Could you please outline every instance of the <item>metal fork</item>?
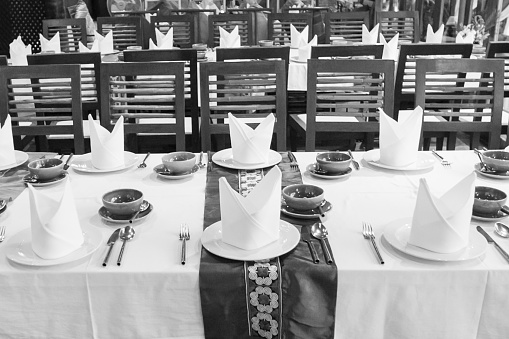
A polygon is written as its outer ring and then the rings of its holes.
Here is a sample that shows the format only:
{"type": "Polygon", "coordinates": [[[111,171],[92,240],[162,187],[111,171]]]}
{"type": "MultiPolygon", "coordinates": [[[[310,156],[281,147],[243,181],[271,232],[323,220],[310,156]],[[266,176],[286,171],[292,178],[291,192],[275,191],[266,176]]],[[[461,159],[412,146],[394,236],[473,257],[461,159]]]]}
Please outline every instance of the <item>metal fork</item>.
{"type": "Polygon", "coordinates": [[[299,166],[297,162],[296,158],[291,151],[288,151],[288,156],[291,162],[290,164],[290,168],[294,170],[299,170],[299,166]]]}
{"type": "Polygon", "coordinates": [[[440,159],[442,167],[443,166],[450,166],[451,164],[452,163],[446,160],[434,150],[432,150],[432,153],[440,159]]]}
{"type": "Polygon", "coordinates": [[[379,251],[375,241],[375,236],[373,232],[372,228],[370,224],[366,222],[363,222],[363,235],[365,239],[369,239],[370,240],[378,258],[380,264],[384,264],[384,261],[379,251]]]}
{"type": "Polygon", "coordinates": [[[141,162],[138,166],[138,168],[146,168],[146,166],[147,166],[145,162],[150,155],[150,153],[149,151],[143,160],[142,163],[141,162]]]}
{"type": "Polygon", "coordinates": [[[6,226],[1,226],[0,229],[0,242],[3,242],[5,239],[6,226]]]}
{"type": "Polygon", "coordinates": [[[189,229],[187,225],[188,224],[181,224],[180,229],[179,239],[182,241],[182,245],[181,262],[182,265],[185,265],[186,261],[186,240],[190,240],[190,236],[189,229]]]}

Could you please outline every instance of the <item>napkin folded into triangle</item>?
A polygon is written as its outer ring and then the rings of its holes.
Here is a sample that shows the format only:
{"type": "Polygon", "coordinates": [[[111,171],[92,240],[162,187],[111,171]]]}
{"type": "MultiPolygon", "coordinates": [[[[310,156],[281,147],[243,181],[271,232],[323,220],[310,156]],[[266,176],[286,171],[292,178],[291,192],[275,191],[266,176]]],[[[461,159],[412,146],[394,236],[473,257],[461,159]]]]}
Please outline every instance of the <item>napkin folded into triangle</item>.
{"type": "Polygon", "coordinates": [[[378,36],[379,24],[375,25],[371,31],[370,32],[364,24],[362,26],[362,44],[376,44],[377,42],[378,36]]]}
{"type": "Polygon", "coordinates": [[[290,28],[290,34],[291,48],[299,48],[308,44],[309,28],[307,25],[300,33],[291,23],[290,28]]]}
{"type": "Polygon", "coordinates": [[[436,32],[434,32],[432,27],[429,23],[427,27],[426,39],[426,43],[442,43],[442,41],[444,30],[444,25],[442,24],[436,32]]]}
{"type": "Polygon", "coordinates": [[[458,182],[442,195],[438,197],[433,194],[425,178],[421,178],[408,243],[425,249],[431,251],[441,253],[450,253],[459,251],[469,244],[470,222],[474,199],[476,174],[473,172],[468,175],[458,182]]]}
{"type": "Polygon", "coordinates": [[[14,149],[14,145],[13,140],[11,118],[8,114],[4,124],[0,128],[0,166],[4,166],[14,164],[16,163],[16,159],[14,149]]]}
{"type": "Polygon", "coordinates": [[[48,52],[52,51],[55,53],[61,53],[60,39],[60,35],[58,31],[50,40],[46,39],[43,35],[39,33],[40,42],[41,48],[41,52],[48,52]]]}
{"type": "Polygon", "coordinates": [[[279,239],[280,210],[281,192],[281,172],[277,166],[274,166],[256,186],[251,191],[245,198],[229,186],[225,177],[219,178],[220,205],[222,232],[222,241],[230,245],[246,250],[251,250],[263,247],[279,239]]]}
{"type": "Polygon", "coordinates": [[[271,113],[254,129],[242,122],[230,113],[228,115],[230,136],[232,148],[233,159],[237,162],[244,164],[261,164],[267,162],[272,138],[275,119],[274,115],[271,113]]]}
{"type": "Polygon", "coordinates": [[[20,35],[18,38],[12,41],[9,46],[9,51],[11,59],[11,65],[16,66],[24,66],[28,65],[27,56],[32,54],[31,49],[31,44],[25,46],[20,35]]]}
{"type": "Polygon", "coordinates": [[[172,49],[173,47],[173,27],[171,27],[167,32],[166,34],[162,33],[159,29],[155,28],[156,40],[157,45],[156,43],[155,45],[152,39],[152,37],[149,41],[149,49],[172,49]]]}
{"type": "Polygon", "coordinates": [[[465,36],[461,33],[461,32],[457,34],[455,41],[457,43],[474,43],[475,35],[475,33],[473,32],[467,32],[465,36]]]}
{"type": "Polygon", "coordinates": [[[421,130],[423,117],[423,112],[422,108],[418,106],[413,111],[406,114],[400,114],[398,122],[390,117],[380,108],[380,134],[379,138],[380,150],[380,163],[390,166],[399,167],[407,166],[415,162],[417,158],[418,151],[421,134],[421,130]]]}
{"type": "Polygon", "coordinates": [[[399,57],[398,48],[399,37],[399,33],[398,33],[388,42],[387,42],[382,34],[380,34],[380,41],[383,45],[383,52],[382,59],[392,60],[397,61],[399,57]]]}
{"type": "Polygon", "coordinates": [[[220,37],[220,47],[223,48],[229,48],[240,47],[241,45],[241,41],[240,39],[238,26],[235,26],[233,30],[230,32],[227,31],[221,27],[219,27],[220,37]]]}
{"type": "Polygon", "coordinates": [[[102,126],[89,115],[88,117],[90,129],[91,157],[92,164],[95,168],[107,170],[121,167],[125,165],[124,154],[124,134],[123,117],[121,116],[117,121],[111,133],[107,129],[102,126]]]}
{"type": "Polygon", "coordinates": [[[113,46],[113,32],[111,31],[106,34],[106,36],[103,36],[96,31],[94,33],[94,41],[92,46],[90,49],[80,42],[79,43],[79,52],[99,52],[102,54],[110,54],[115,52],[113,46]]]}
{"type": "Polygon", "coordinates": [[[318,40],[318,39],[317,35],[315,35],[312,40],[308,43],[298,48],[298,55],[299,61],[305,61],[311,58],[311,50],[312,46],[317,46],[318,40]]]}
{"type": "Polygon", "coordinates": [[[69,254],[79,248],[83,244],[84,239],[69,180],[67,179],[63,188],[57,188],[50,191],[38,191],[30,184],[28,183],[31,219],[32,249],[38,256],[44,259],[56,259],[69,254]]]}

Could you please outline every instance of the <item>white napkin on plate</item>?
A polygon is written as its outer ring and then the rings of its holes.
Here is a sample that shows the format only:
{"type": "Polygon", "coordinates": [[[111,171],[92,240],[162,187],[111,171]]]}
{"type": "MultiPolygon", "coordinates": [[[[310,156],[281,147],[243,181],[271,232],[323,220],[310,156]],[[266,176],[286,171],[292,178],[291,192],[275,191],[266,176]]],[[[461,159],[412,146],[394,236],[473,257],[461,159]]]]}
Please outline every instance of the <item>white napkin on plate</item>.
{"type": "Polygon", "coordinates": [[[16,163],[16,160],[13,140],[11,118],[8,114],[4,124],[0,128],[0,166],[4,166],[16,163]]]}
{"type": "Polygon", "coordinates": [[[253,250],[264,246],[279,239],[280,210],[281,196],[281,172],[277,166],[274,166],[246,197],[241,196],[239,193],[232,189],[224,177],[219,179],[220,204],[222,231],[222,241],[233,246],[246,250],[253,250]]]}
{"type": "Polygon", "coordinates": [[[238,26],[235,26],[235,27],[230,33],[221,27],[219,27],[220,37],[220,47],[223,48],[232,48],[239,47],[241,46],[241,42],[240,37],[238,31],[238,26]]]}
{"type": "Polygon", "coordinates": [[[274,114],[269,114],[254,130],[240,120],[235,117],[230,113],[228,113],[230,136],[232,148],[233,158],[235,161],[243,164],[261,164],[267,162],[272,138],[275,119],[274,114]]]}
{"type": "Polygon", "coordinates": [[[382,34],[380,34],[380,42],[384,45],[382,59],[392,60],[397,61],[399,57],[398,46],[399,37],[399,33],[398,33],[388,42],[387,42],[382,34]]]}
{"type": "Polygon", "coordinates": [[[102,54],[111,54],[115,52],[113,46],[113,32],[111,31],[107,33],[104,37],[96,31],[94,33],[94,41],[92,46],[90,49],[84,45],[80,41],[79,46],[79,52],[99,52],[102,54]]]}
{"type": "Polygon", "coordinates": [[[156,40],[157,44],[154,44],[153,40],[151,38],[149,41],[149,49],[172,49],[173,47],[173,27],[171,27],[167,32],[166,34],[162,33],[159,29],[155,28],[156,40]]]}
{"type": "Polygon", "coordinates": [[[38,256],[44,259],[54,259],[62,257],[78,249],[83,244],[84,239],[69,180],[67,179],[63,188],[58,188],[47,191],[38,191],[28,183],[30,206],[32,242],[32,249],[38,256]]]}
{"type": "Polygon", "coordinates": [[[442,41],[444,30],[444,25],[442,24],[436,32],[434,32],[432,26],[428,23],[426,38],[426,43],[442,43],[442,41]]]}
{"type": "Polygon", "coordinates": [[[299,48],[308,44],[309,28],[307,25],[300,33],[291,23],[290,28],[290,34],[291,48],[299,48]]]}
{"type": "Polygon", "coordinates": [[[16,66],[24,66],[28,65],[27,56],[32,54],[31,49],[31,44],[25,46],[20,35],[18,38],[12,41],[9,46],[9,51],[11,59],[11,65],[16,66]]]}
{"type": "Polygon", "coordinates": [[[378,36],[379,24],[377,24],[370,32],[367,28],[363,23],[362,28],[362,44],[376,44],[378,36]]]}
{"type": "Polygon", "coordinates": [[[58,31],[50,40],[46,39],[43,35],[39,33],[40,42],[41,48],[41,52],[55,51],[53,52],[56,53],[61,53],[60,39],[60,35],[58,31]]]}
{"type": "Polygon", "coordinates": [[[380,163],[390,166],[399,167],[403,167],[411,164],[415,162],[417,157],[421,133],[423,114],[422,108],[418,106],[409,114],[399,114],[399,121],[396,121],[387,115],[380,108],[380,134],[379,138],[380,148],[380,163]]]}
{"type": "Polygon", "coordinates": [[[111,169],[120,167],[125,165],[124,154],[124,134],[123,117],[120,117],[117,121],[111,133],[102,126],[89,115],[88,117],[90,129],[91,155],[92,164],[95,168],[102,169],[111,169]]]}
{"type": "Polygon", "coordinates": [[[458,251],[469,244],[470,222],[474,199],[476,174],[472,172],[439,197],[435,196],[427,183],[425,178],[421,178],[416,204],[413,216],[411,229],[408,243],[425,249],[431,251],[441,253],[450,253],[458,251]]]}
{"type": "Polygon", "coordinates": [[[311,58],[311,50],[312,46],[317,46],[317,35],[315,35],[311,41],[309,43],[299,47],[298,51],[298,55],[299,61],[303,61],[302,62],[306,61],[311,58]]]}
{"type": "Polygon", "coordinates": [[[457,43],[471,43],[473,44],[475,36],[475,33],[473,32],[469,32],[463,37],[462,33],[461,32],[457,34],[455,41],[457,43]]]}

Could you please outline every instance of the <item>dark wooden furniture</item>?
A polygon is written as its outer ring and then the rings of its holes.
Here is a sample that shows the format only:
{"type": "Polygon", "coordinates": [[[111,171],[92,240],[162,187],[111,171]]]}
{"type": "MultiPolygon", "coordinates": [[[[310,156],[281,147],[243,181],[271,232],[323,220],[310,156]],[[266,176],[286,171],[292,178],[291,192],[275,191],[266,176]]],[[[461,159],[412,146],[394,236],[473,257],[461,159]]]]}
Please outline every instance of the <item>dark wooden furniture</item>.
{"type": "Polygon", "coordinates": [[[173,27],[173,43],[175,47],[186,48],[191,48],[195,41],[195,29],[194,16],[191,14],[186,14],[182,15],[156,16],[151,17],[151,37],[156,44],[155,28],[156,29],[165,34],[173,27]]]}
{"type": "Polygon", "coordinates": [[[324,21],[325,27],[326,43],[330,43],[335,38],[341,38],[347,41],[362,42],[362,28],[364,24],[368,30],[370,26],[369,17],[369,11],[360,11],[358,12],[336,12],[332,13],[328,12],[325,14],[324,21]]]}
{"type": "Polygon", "coordinates": [[[128,46],[141,46],[145,48],[147,47],[147,43],[145,41],[144,33],[146,30],[142,20],[146,21],[145,19],[138,16],[128,16],[122,17],[117,16],[113,17],[97,17],[97,31],[104,36],[112,30],[114,49],[121,51],[126,50],[128,46]]]}
{"type": "Polygon", "coordinates": [[[42,21],[43,30],[42,34],[46,39],[50,39],[55,36],[58,31],[60,38],[60,43],[61,51],[65,53],[68,52],[79,52],[79,42],[80,42],[87,46],[87,39],[86,18],[76,18],[74,19],[48,19],[42,21]]]}
{"type": "Polygon", "coordinates": [[[218,15],[208,15],[208,25],[209,29],[208,44],[209,47],[215,47],[220,45],[220,36],[219,27],[221,27],[230,33],[235,27],[238,27],[238,33],[240,37],[240,45],[245,46],[254,45],[254,37],[252,16],[249,14],[220,14],[218,15]]]}
{"type": "Polygon", "coordinates": [[[380,24],[379,31],[384,37],[388,41],[394,37],[399,32],[399,41],[405,41],[415,43],[419,42],[420,38],[420,34],[419,13],[416,11],[407,11],[391,12],[383,11],[381,12],[376,12],[375,17],[375,24],[380,24]]]}
{"type": "Polygon", "coordinates": [[[308,13],[270,13],[268,16],[268,39],[273,40],[276,44],[283,45],[290,45],[291,41],[290,25],[292,25],[300,32],[306,27],[308,27],[308,41],[310,41],[312,37],[312,30],[313,20],[312,14],[308,13]]]}
{"type": "Polygon", "coordinates": [[[315,59],[324,58],[339,57],[343,58],[352,57],[371,57],[375,59],[381,59],[383,54],[383,45],[320,45],[316,46],[311,46],[311,58],[315,59]]]}

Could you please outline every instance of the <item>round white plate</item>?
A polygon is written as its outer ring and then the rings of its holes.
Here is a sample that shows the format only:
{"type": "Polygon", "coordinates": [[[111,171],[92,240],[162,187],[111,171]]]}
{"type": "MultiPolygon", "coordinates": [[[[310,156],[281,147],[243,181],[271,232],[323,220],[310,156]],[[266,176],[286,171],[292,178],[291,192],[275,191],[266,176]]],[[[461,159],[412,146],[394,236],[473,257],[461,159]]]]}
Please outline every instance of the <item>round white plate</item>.
{"type": "MultiPolygon", "coordinates": [[[[296,218],[303,219],[308,219],[319,218],[320,214],[318,208],[306,211],[299,211],[291,208],[286,205],[287,204],[282,203],[281,207],[281,211],[285,214],[296,218]]],[[[324,213],[326,213],[330,211],[332,207],[332,206],[331,202],[325,201],[323,208],[324,213]]]]}
{"type": "Polygon", "coordinates": [[[113,172],[123,170],[131,167],[136,164],[138,160],[138,156],[133,153],[124,150],[124,164],[125,165],[110,169],[98,169],[93,166],[91,158],[91,152],[80,156],[77,156],[75,160],[73,160],[70,166],[75,170],[78,171],[92,173],[102,173],[113,172]]]}
{"type": "Polygon", "coordinates": [[[440,253],[434,252],[415,246],[408,244],[408,240],[410,235],[411,225],[411,219],[395,220],[385,228],[383,236],[387,241],[388,243],[398,250],[413,257],[434,261],[449,262],[470,260],[478,257],[484,254],[487,247],[487,240],[473,228],[470,229],[469,243],[464,249],[451,253],[440,253]]]}
{"type": "Polygon", "coordinates": [[[247,170],[264,168],[272,166],[278,164],[282,160],[282,156],[277,152],[273,150],[269,150],[268,161],[263,163],[255,164],[243,164],[238,162],[233,159],[232,149],[228,148],[217,152],[212,156],[212,161],[216,164],[223,167],[234,169],[245,169],[247,170]]]}
{"type": "Polygon", "coordinates": [[[186,178],[192,176],[198,171],[200,167],[198,165],[194,165],[190,172],[188,171],[181,174],[176,174],[168,172],[166,168],[165,168],[163,164],[159,164],[153,169],[156,174],[161,178],[164,179],[177,180],[186,178]]]}
{"type": "Polygon", "coordinates": [[[8,238],[7,243],[6,255],[9,260],[22,265],[33,266],[53,266],[68,263],[82,259],[92,254],[99,246],[102,242],[102,234],[98,229],[90,228],[83,232],[84,242],[78,249],[63,257],[55,259],[42,259],[33,252],[31,241],[31,229],[29,228],[21,231],[11,237],[8,238]]]}
{"type": "Polygon", "coordinates": [[[323,179],[336,179],[348,177],[352,172],[352,168],[348,168],[348,170],[344,172],[331,174],[319,172],[316,172],[317,165],[318,164],[315,163],[308,165],[306,169],[312,176],[317,177],[323,179]]]}
{"type": "Polygon", "coordinates": [[[501,180],[507,179],[505,180],[509,179],[509,172],[494,172],[492,173],[481,171],[481,167],[480,163],[478,163],[474,165],[474,167],[475,171],[481,175],[494,179],[503,179],[501,180]]]}
{"type": "Polygon", "coordinates": [[[30,182],[25,181],[26,178],[30,178],[32,174],[28,174],[24,177],[23,178],[26,183],[30,183],[32,186],[37,187],[41,187],[53,185],[63,181],[68,175],[68,171],[64,171],[58,176],[54,178],[47,180],[38,180],[35,182],[30,182]]]}
{"type": "Polygon", "coordinates": [[[501,211],[498,211],[497,216],[488,217],[482,216],[480,216],[472,214],[472,219],[480,221],[485,221],[489,222],[500,221],[508,217],[509,215],[501,211]]]}
{"type": "Polygon", "coordinates": [[[294,56],[289,59],[293,62],[304,64],[307,64],[307,60],[301,61],[303,60],[300,60],[298,56],[294,56]]]}
{"type": "MultiPolygon", "coordinates": [[[[123,224],[127,223],[130,219],[132,215],[123,216],[119,216],[113,215],[106,209],[107,208],[103,206],[99,209],[98,213],[103,220],[109,223],[119,224],[123,224]]],[[[153,205],[149,203],[149,207],[144,211],[139,213],[137,217],[132,222],[136,222],[144,220],[152,211],[153,209],[153,205]]]]}
{"type": "Polygon", "coordinates": [[[216,222],[205,229],[202,235],[201,240],[202,244],[206,250],[218,256],[229,259],[245,261],[251,261],[267,259],[277,257],[290,251],[300,242],[300,233],[296,227],[280,219],[280,238],[277,240],[261,248],[253,250],[244,250],[222,242],[222,226],[221,221],[216,222]]]}
{"type": "Polygon", "coordinates": [[[380,150],[378,149],[368,151],[364,155],[364,159],[367,163],[376,167],[393,170],[402,171],[416,171],[425,170],[434,167],[436,161],[431,154],[420,152],[418,152],[417,156],[417,160],[412,164],[403,167],[399,167],[383,164],[379,162],[380,156],[380,150]]]}
{"type": "Polygon", "coordinates": [[[29,157],[27,153],[20,151],[16,150],[14,151],[15,155],[15,163],[10,164],[6,165],[1,165],[0,167],[0,171],[3,170],[7,170],[21,165],[27,161],[29,157]]]}

